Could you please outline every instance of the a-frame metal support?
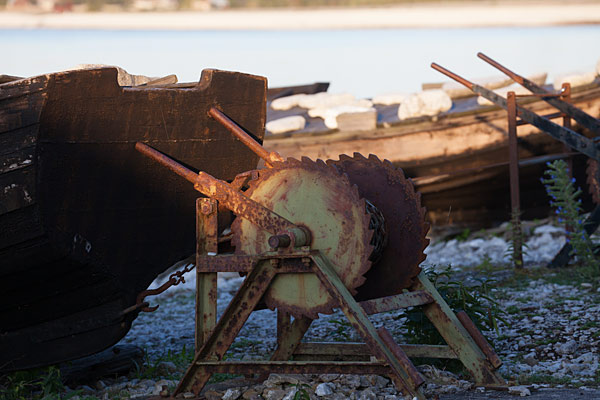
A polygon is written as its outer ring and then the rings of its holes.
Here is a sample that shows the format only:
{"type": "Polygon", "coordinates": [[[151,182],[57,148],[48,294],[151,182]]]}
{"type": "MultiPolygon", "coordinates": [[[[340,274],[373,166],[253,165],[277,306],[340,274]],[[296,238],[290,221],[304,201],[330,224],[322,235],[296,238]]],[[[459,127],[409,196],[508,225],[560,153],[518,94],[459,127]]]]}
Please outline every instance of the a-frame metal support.
{"type": "Polygon", "coordinates": [[[423,272],[416,278],[413,287],[399,295],[357,302],[338,276],[331,262],[318,251],[302,248],[292,253],[281,254],[276,252],[253,256],[218,255],[216,233],[217,201],[202,198],[197,205],[198,238],[197,272],[199,279],[197,301],[197,351],[193,361],[173,394],[192,392],[198,396],[213,373],[256,374],[263,377],[271,373],[336,373],[388,375],[399,390],[418,399],[426,399],[421,387],[425,381],[408,357],[456,358],[460,360],[479,386],[501,386],[506,384],[496,370],[501,364],[493,350],[465,314],[456,316],[423,272]],[[223,357],[277,275],[288,273],[314,273],[362,339],[364,343],[300,343],[313,321],[306,317],[295,318],[292,322],[289,314],[280,312],[277,317],[278,327],[277,348],[269,361],[222,361],[223,357]],[[385,328],[376,329],[369,319],[368,315],[412,306],[422,306],[424,312],[447,342],[447,346],[398,345],[385,328]],[[219,271],[247,272],[246,279],[215,326],[213,317],[216,309],[216,280],[214,274],[219,271]]]}

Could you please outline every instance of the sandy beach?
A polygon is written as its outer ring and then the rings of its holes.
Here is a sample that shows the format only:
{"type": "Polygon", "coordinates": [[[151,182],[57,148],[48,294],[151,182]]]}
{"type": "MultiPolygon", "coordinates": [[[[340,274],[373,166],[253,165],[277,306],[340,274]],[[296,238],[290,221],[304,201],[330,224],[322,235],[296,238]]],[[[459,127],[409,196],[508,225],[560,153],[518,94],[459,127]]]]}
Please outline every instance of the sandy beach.
{"type": "Polygon", "coordinates": [[[230,10],[203,12],[156,12],[134,13],[118,12],[43,14],[12,12],[0,12],[0,29],[30,29],[41,28],[52,29],[173,30],[299,30],[346,29],[426,28],[441,27],[445,28],[533,26],[547,26],[577,24],[600,24],[600,1],[570,2],[476,2],[411,4],[389,7],[337,9],[286,9],[230,10]]]}

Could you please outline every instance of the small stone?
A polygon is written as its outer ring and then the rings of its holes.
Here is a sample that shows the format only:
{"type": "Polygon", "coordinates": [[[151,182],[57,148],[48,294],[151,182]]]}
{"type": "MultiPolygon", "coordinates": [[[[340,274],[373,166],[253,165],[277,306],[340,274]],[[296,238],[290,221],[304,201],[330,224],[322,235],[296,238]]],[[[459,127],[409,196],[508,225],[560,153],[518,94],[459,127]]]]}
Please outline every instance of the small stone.
{"type": "Polygon", "coordinates": [[[359,375],[341,375],[337,382],[342,386],[349,387],[347,388],[354,389],[359,388],[361,384],[359,375]]]}
{"type": "Polygon", "coordinates": [[[257,390],[253,388],[251,388],[247,390],[242,394],[242,398],[245,400],[257,400],[261,399],[260,394],[262,391],[260,392],[257,390]]]}
{"type": "Polygon", "coordinates": [[[282,400],[285,395],[286,395],[286,391],[285,391],[281,389],[272,388],[268,388],[263,392],[263,396],[265,400],[282,400]]]}
{"type": "Polygon", "coordinates": [[[91,394],[95,392],[95,390],[89,386],[85,385],[81,385],[83,386],[79,386],[79,389],[83,391],[83,392],[87,394],[91,394]]]}
{"type": "Polygon", "coordinates": [[[164,389],[160,391],[159,395],[161,396],[159,397],[169,397],[170,393],[169,393],[168,389],[164,388],[164,389]]]}
{"type": "Polygon", "coordinates": [[[204,395],[206,399],[207,400],[218,400],[222,399],[223,395],[222,393],[212,390],[208,390],[204,395]]]}
{"type": "Polygon", "coordinates": [[[331,382],[338,378],[339,378],[340,374],[321,374],[323,375],[319,375],[319,379],[323,382],[331,382]]]}
{"type": "Polygon", "coordinates": [[[525,386],[520,385],[522,386],[513,386],[508,388],[508,390],[509,394],[518,395],[522,397],[528,396],[532,395],[529,389],[525,386]]]}
{"type": "Polygon", "coordinates": [[[533,352],[528,354],[524,357],[524,362],[530,366],[535,366],[538,362],[538,360],[536,358],[536,354],[537,353],[533,352]]]}
{"type": "Polygon", "coordinates": [[[358,400],[377,400],[377,397],[373,390],[369,388],[365,389],[366,390],[361,391],[358,397],[358,400]]]}
{"type": "Polygon", "coordinates": [[[279,385],[290,384],[295,385],[301,382],[305,382],[305,378],[300,375],[288,374],[285,375],[281,374],[271,374],[267,380],[263,383],[267,387],[274,387],[279,385]]]}
{"type": "Polygon", "coordinates": [[[183,398],[186,399],[191,399],[195,397],[194,393],[190,392],[184,392],[183,394],[183,398]]]}
{"type": "Polygon", "coordinates": [[[545,319],[541,316],[534,316],[532,319],[533,322],[543,322],[544,320],[545,319]]]}
{"type": "Polygon", "coordinates": [[[170,375],[176,372],[177,370],[177,366],[172,362],[167,361],[163,361],[159,363],[158,363],[156,367],[156,371],[157,375],[164,376],[170,375]]]}
{"type": "Polygon", "coordinates": [[[293,388],[290,388],[282,400],[294,400],[294,399],[299,391],[296,387],[291,387],[293,388]]]}
{"type": "Polygon", "coordinates": [[[224,400],[235,400],[239,398],[242,394],[241,390],[237,389],[228,389],[225,393],[222,398],[224,400]]]}
{"type": "Polygon", "coordinates": [[[590,283],[581,283],[580,287],[581,286],[584,289],[590,289],[594,286],[590,283]]]}
{"type": "Polygon", "coordinates": [[[556,349],[557,354],[566,355],[574,353],[578,348],[578,343],[574,340],[570,340],[565,343],[561,344],[557,344],[556,349]]]}
{"type": "Polygon", "coordinates": [[[315,390],[315,394],[320,397],[329,395],[333,394],[333,393],[335,389],[335,385],[330,382],[326,382],[318,385],[317,386],[315,390]]]}

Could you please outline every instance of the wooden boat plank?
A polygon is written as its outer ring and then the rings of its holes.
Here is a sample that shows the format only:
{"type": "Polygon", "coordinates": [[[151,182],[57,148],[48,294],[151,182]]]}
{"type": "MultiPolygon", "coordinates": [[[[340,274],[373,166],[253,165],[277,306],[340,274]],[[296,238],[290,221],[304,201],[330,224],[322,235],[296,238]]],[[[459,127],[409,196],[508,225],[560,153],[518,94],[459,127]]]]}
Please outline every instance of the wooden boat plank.
{"type": "Polygon", "coordinates": [[[37,140],[38,129],[39,127],[37,123],[32,125],[26,126],[0,134],[0,156],[18,151],[19,150],[27,147],[34,146],[37,140]]]}
{"type": "Polygon", "coordinates": [[[5,132],[21,128],[25,126],[34,124],[38,122],[40,117],[41,105],[44,101],[41,91],[38,96],[21,96],[4,100],[0,99],[0,136],[5,132]]]}
{"type": "Polygon", "coordinates": [[[0,154],[0,174],[8,173],[8,172],[23,168],[31,167],[34,159],[35,147],[30,145],[29,147],[22,148],[7,154],[0,154]]]}
{"type": "MultiPolygon", "coordinates": [[[[0,175],[0,215],[12,212],[34,204],[36,199],[36,191],[35,170],[30,164],[20,170],[16,170],[9,172],[0,175]]],[[[0,240],[0,248],[4,247],[0,240]]]]}
{"type": "MultiPolygon", "coordinates": [[[[0,84],[0,102],[3,102],[12,99],[31,95],[36,93],[40,93],[46,90],[50,75],[42,75],[38,76],[14,81],[5,82],[7,83],[0,84]]],[[[5,104],[0,103],[2,108],[5,104]]]]}

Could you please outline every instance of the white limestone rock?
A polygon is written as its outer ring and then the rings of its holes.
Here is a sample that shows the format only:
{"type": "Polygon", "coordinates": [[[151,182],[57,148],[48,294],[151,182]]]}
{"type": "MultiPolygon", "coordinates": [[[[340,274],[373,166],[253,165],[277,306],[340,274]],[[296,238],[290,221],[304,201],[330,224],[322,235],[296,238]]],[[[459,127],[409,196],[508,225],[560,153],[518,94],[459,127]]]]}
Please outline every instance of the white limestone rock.
{"type": "Polygon", "coordinates": [[[576,73],[572,73],[561,75],[556,77],[554,81],[553,86],[555,90],[560,90],[563,83],[570,83],[571,87],[575,87],[585,85],[592,83],[595,80],[597,72],[593,71],[582,73],[583,72],[576,73]]]}
{"type": "Polygon", "coordinates": [[[432,90],[426,90],[419,93],[410,95],[404,102],[400,104],[398,111],[398,116],[400,120],[423,116],[433,116],[449,110],[452,106],[452,99],[442,89],[434,89],[432,90]]]}
{"type": "Polygon", "coordinates": [[[596,65],[596,75],[600,76],[600,59],[599,59],[596,65]]]}
{"type": "Polygon", "coordinates": [[[352,114],[369,113],[369,115],[375,114],[375,121],[376,119],[376,110],[372,107],[365,107],[350,105],[342,105],[334,107],[328,108],[324,114],[324,122],[327,127],[331,129],[337,129],[338,125],[337,116],[344,114],[352,114]]]}
{"type": "Polygon", "coordinates": [[[374,105],[370,100],[366,99],[355,99],[349,102],[333,106],[333,107],[329,106],[325,107],[320,107],[309,109],[308,115],[313,118],[320,118],[325,119],[329,110],[333,108],[340,107],[351,107],[370,108],[374,105]]]}
{"type": "Polygon", "coordinates": [[[297,115],[282,118],[267,122],[266,126],[266,130],[273,134],[280,134],[299,130],[303,129],[306,125],[306,121],[304,117],[297,115]]]}
{"type": "Polygon", "coordinates": [[[388,93],[384,94],[375,96],[372,100],[373,104],[387,105],[400,104],[409,96],[409,94],[403,93],[388,93]]]}
{"type": "Polygon", "coordinates": [[[283,111],[291,109],[299,105],[300,99],[308,95],[304,94],[297,94],[295,95],[287,96],[276,99],[272,101],[270,106],[274,110],[283,111]]]}
{"type": "Polygon", "coordinates": [[[320,108],[328,108],[350,103],[353,103],[356,99],[353,95],[348,93],[334,94],[326,92],[321,92],[316,94],[306,95],[299,99],[298,105],[303,108],[309,109],[320,108]]]}

